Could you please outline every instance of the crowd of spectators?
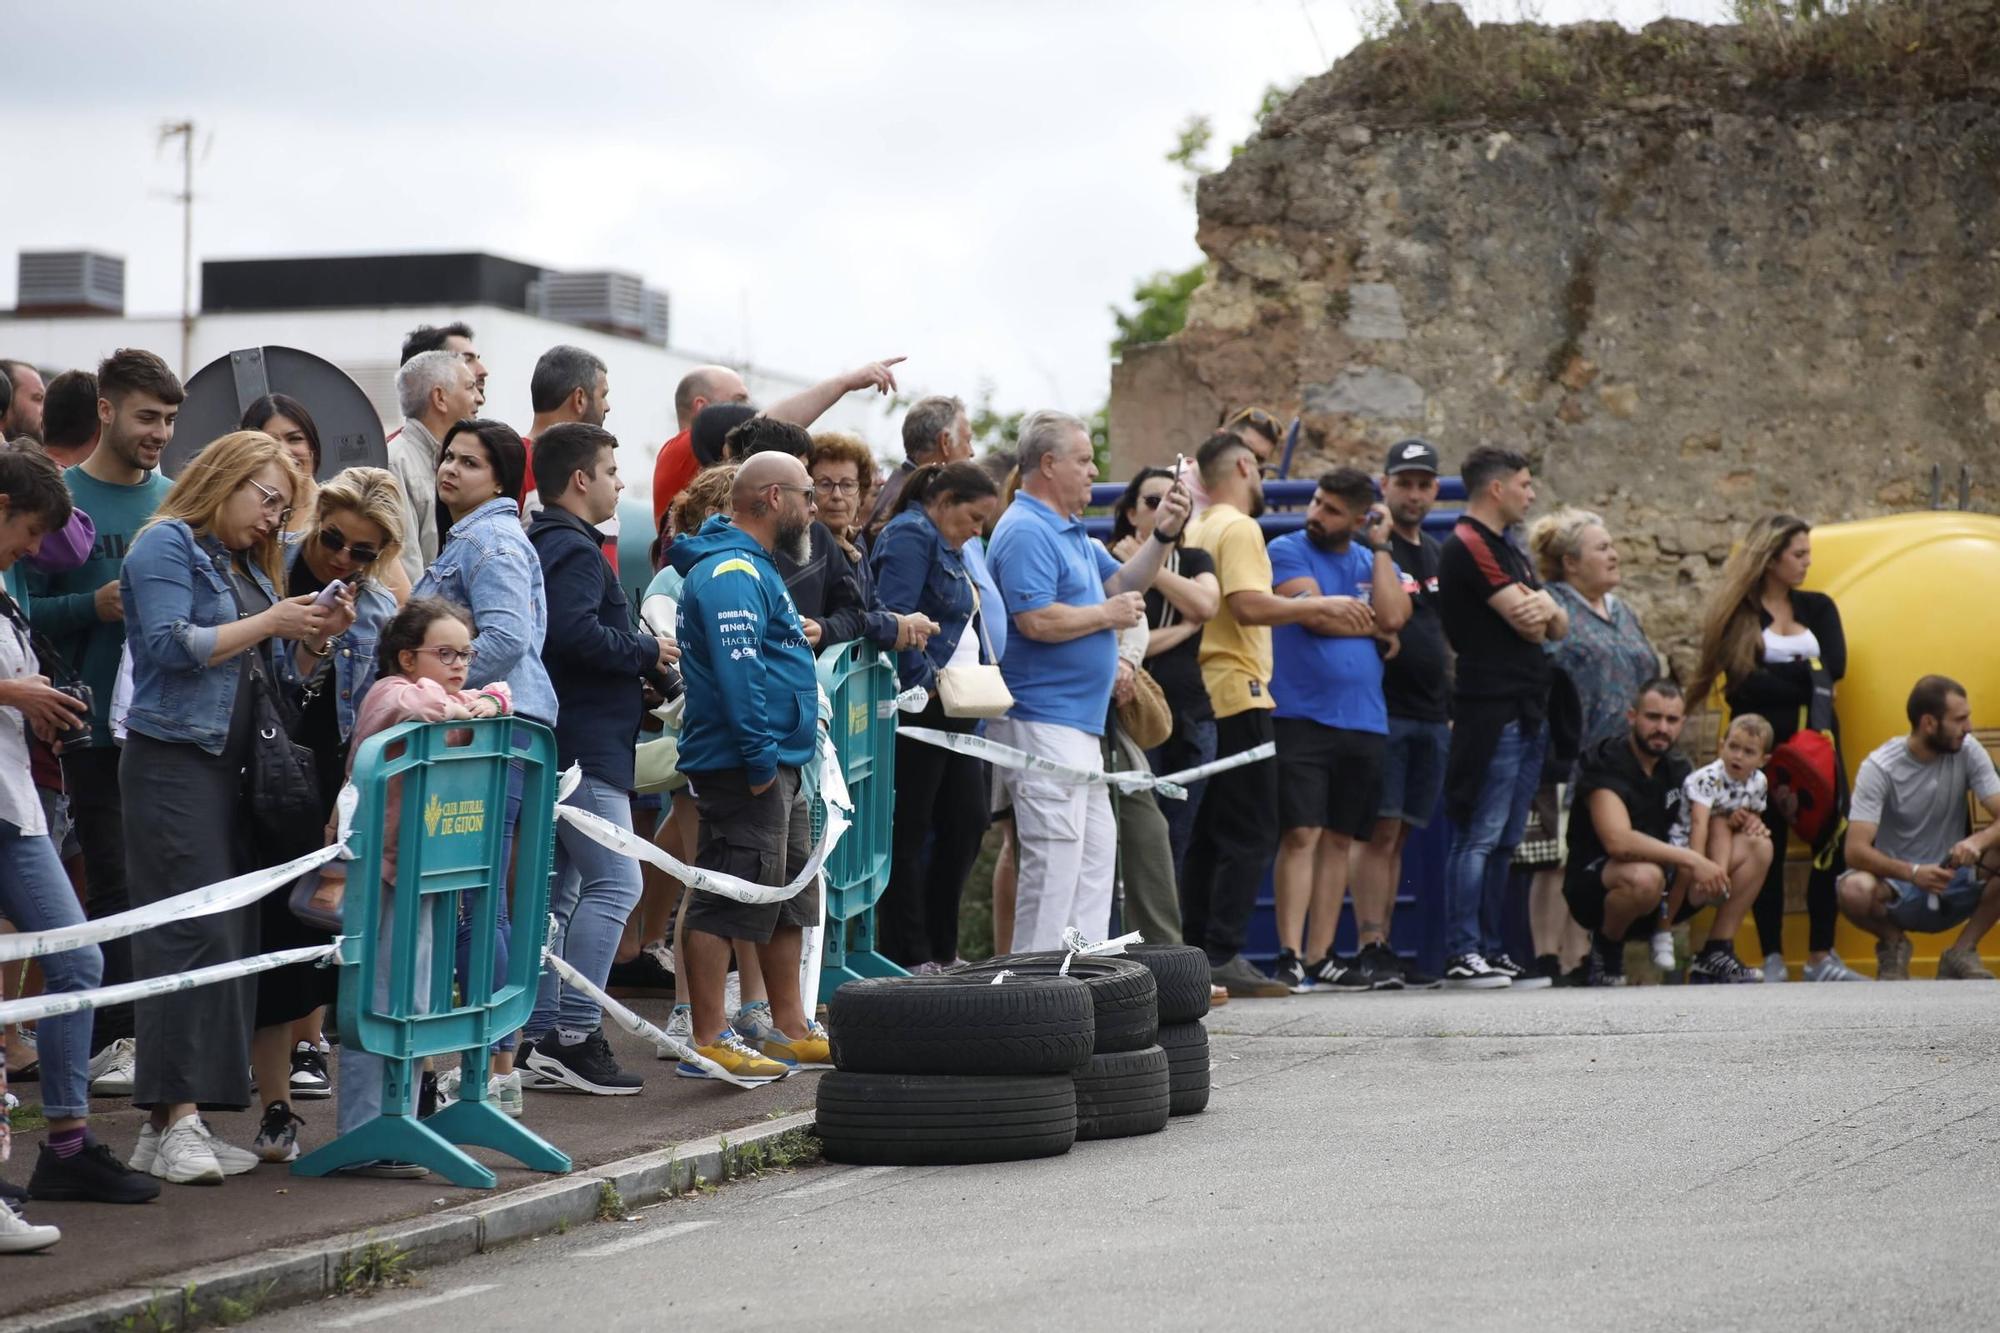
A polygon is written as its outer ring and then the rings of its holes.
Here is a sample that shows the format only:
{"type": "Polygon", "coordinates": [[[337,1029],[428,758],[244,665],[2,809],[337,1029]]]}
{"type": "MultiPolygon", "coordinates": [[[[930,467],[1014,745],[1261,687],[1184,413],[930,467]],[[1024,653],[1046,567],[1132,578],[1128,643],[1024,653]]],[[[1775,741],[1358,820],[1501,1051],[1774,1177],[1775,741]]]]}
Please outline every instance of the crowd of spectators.
{"type": "MultiPolygon", "coordinates": [[[[887,959],[920,974],[960,963],[961,897],[983,847],[996,844],[994,948],[1037,951],[1126,929],[1207,952],[1218,1000],[1305,992],[1623,984],[1628,940],[1675,974],[1676,924],[1715,909],[1685,978],[1726,984],[1783,981],[1783,848],[1795,827],[1814,844],[1804,980],[1864,980],[1832,950],[1840,914],[1877,940],[1877,977],[1908,977],[1911,933],[1961,928],[1938,976],[1987,979],[1978,943],[2000,916],[2000,822],[1970,833],[1968,797],[2000,815],[2000,776],[1971,731],[1965,688],[1933,674],[1910,691],[1909,732],[1870,753],[1847,800],[1829,703],[1847,665],[1839,608],[1809,590],[1810,525],[1782,514],[1755,523],[1712,593],[1694,682],[1673,681],[1620,587],[1618,543],[1597,514],[1566,508],[1533,519],[1537,485],[1525,455],[1481,445],[1458,461],[1466,500],[1444,542],[1427,530],[1446,461],[1429,440],[1396,442],[1378,475],[1343,466],[1318,477],[1298,530],[1267,540],[1265,484],[1286,429],[1260,408],[1232,413],[1190,458],[1132,476],[1100,541],[1084,522],[1099,468],[1089,425],[1055,410],[1024,417],[1009,460],[976,462],[964,403],[925,396],[903,412],[903,460],[885,472],[859,437],[810,427],[846,393],[896,390],[896,357],[835,376],[760,410],[735,370],[703,366],[684,377],[650,480],[655,576],[635,607],[615,566],[621,477],[605,363],[580,347],[552,347],[532,370],[530,433],[483,416],[487,371],[470,328],[420,328],[405,342],[387,467],[327,471],[310,403],[269,394],[167,481],[158,470],[186,393],[159,356],[131,348],[47,380],[24,362],[0,363],[0,918],[26,932],[100,919],[287,860],[323,843],[357,742],[395,723],[514,715],[551,729],[560,765],[582,776],[566,801],[701,868],[767,886],[793,884],[810,854],[812,769],[824,711],[815,657],[856,641],[886,655],[911,706],[895,746],[894,834],[874,939],[887,959]],[[1452,826],[1436,897],[1447,938],[1442,976],[1422,972],[1392,929],[1406,843],[1441,811],[1452,826]],[[278,729],[311,753],[310,809],[266,790],[256,747],[278,729]],[[1506,923],[1518,851],[1530,835],[1547,846],[1527,897],[1532,957],[1509,957],[1506,923]],[[1713,764],[1693,768],[1677,742],[1714,687],[1731,715],[1713,764]],[[1259,885],[1272,883],[1278,954],[1268,969],[1245,956],[1259,885]],[[1194,775],[1178,795],[1075,777],[1096,770],[1194,775]],[[1733,941],[1753,916],[1764,958],[1746,966],[1733,941]]],[[[45,1020],[10,1037],[7,1068],[40,1077],[49,1129],[25,1191],[5,1185],[0,1249],[38,1247],[21,1197],[135,1202],[297,1157],[302,1104],[338,1095],[343,1130],[381,1111],[381,1062],[329,1040],[332,969],[301,965],[45,1020]],[[91,1096],[125,1096],[150,1113],[131,1151],[116,1154],[89,1131],[91,1096]],[[257,1107],[260,1130],[247,1148],[219,1140],[202,1112],[257,1107]]],[[[629,1097],[647,1082],[612,1055],[596,990],[668,996],[676,1075],[754,1084],[830,1061],[799,967],[820,886],[760,905],[693,890],[559,823],[549,947],[588,987],[544,969],[531,1018],[489,1052],[486,1096],[517,1117],[537,1087],[629,1097]]],[[[347,886],[336,862],[300,912],[286,893],[40,959],[42,988],[75,992],[330,941],[347,886]]],[[[477,903],[462,903],[453,964],[460,990],[507,975],[509,895],[497,886],[496,937],[473,939],[477,903]]],[[[525,781],[511,765],[498,869],[509,866],[525,781]]],[[[412,1091],[420,1115],[462,1091],[456,1069],[412,1091]]],[[[396,893],[393,835],[370,893],[396,893]]],[[[364,1174],[421,1176],[411,1163],[372,1161],[364,1174]]]]}

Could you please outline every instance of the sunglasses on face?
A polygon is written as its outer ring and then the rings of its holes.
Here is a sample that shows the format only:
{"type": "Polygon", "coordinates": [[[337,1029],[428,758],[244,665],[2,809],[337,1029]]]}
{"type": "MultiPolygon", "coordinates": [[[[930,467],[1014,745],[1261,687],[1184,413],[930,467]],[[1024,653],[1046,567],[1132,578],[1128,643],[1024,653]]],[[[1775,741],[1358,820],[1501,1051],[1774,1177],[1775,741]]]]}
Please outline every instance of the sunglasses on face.
{"type": "Polygon", "coordinates": [[[1146,509],[1156,510],[1162,502],[1164,495],[1155,495],[1141,496],[1140,502],[1146,509]]]}
{"type": "Polygon", "coordinates": [[[365,544],[348,543],[340,529],[329,526],[318,531],[317,538],[321,546],[330,554],[337,555],[345,550],[359,566],[371,564],[381,555],[379,548],[365,544]]]}

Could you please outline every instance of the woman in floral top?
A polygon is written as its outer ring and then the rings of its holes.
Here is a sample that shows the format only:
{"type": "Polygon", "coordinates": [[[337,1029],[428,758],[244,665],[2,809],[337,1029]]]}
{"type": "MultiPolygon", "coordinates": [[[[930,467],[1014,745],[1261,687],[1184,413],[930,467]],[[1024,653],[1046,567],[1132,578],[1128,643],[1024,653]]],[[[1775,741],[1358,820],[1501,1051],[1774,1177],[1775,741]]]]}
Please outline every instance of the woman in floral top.
{"type": "MultiPolygon", "coordinates": [[[[1566,507],[1536,521],[1528,540],[1545,586],[1569,614],[1570,632],[1550,647],[1554,664],[1573,684],[1581,707],[1581,746],[1624,732],[1626,710],[1641,685],[1659,674],[1659,658],[1631,607],[1611,592],[1621,581],[1618,552],[1598,514],[1566,507]]],[[[1550,976],[1563,970],[1552,954],[1573,965],[1587,949],[1588,937],[1571,921],[1560,891],[1562,872],[1559,854],[1555,866],[1538,870],[1530,891],[1530,921],[1537,954],[1537,972],[1550,976]]],[[[1538,793],[1536,808],[1545,812],[1546,832],[1554,836],[1556,802],[1552,791],[1538,793]]],[[[1548,764],[1543,771],[1544,787],[1567,781],[1570,773],[1548,764]]]]}

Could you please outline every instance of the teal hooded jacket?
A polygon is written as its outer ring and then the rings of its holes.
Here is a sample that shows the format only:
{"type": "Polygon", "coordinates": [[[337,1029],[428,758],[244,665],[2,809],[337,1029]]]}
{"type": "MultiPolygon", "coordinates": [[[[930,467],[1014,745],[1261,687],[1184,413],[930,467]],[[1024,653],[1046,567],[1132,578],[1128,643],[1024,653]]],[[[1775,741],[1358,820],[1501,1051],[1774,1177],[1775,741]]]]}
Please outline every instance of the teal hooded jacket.
{"type": "Polygon", "coordinates": [[[682,652],[679,666],[686,692],[679,755],[680,771],[693,775],[742,768],[753,787],[773,779],[779,767],[803,768],[813,756],[818,709],[816,663],[799,616],[772,555],[723,515],[710,517],[697,534],[674,541],[667,560],[684,578],[677,613],[677,635],[682,652]]]}

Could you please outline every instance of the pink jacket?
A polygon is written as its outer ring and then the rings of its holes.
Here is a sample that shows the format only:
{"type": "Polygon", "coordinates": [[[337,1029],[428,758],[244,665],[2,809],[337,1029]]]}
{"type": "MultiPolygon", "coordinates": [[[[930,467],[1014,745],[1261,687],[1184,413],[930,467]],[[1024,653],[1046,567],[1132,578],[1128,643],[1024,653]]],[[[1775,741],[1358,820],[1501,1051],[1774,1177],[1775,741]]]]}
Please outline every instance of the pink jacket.
{"type": "MultiPolygon", "coordinates": [[[[487,698],[497,701],[502,713],[512,712],[511,697],[504,682],[496,682],[476,692],[449,693],[435,682],[398,675],[379,676],[365,695],[351,736],[348,772],[351,778],[355,756],[366,738],[404,722],[433,722],[469,717],[472,706],[487,698]]],[[[392,779],[386,798],[386,812],[381,844],[381,879],[384,884],[394,884],[400,813],[400,779],[392,779]]]]}

